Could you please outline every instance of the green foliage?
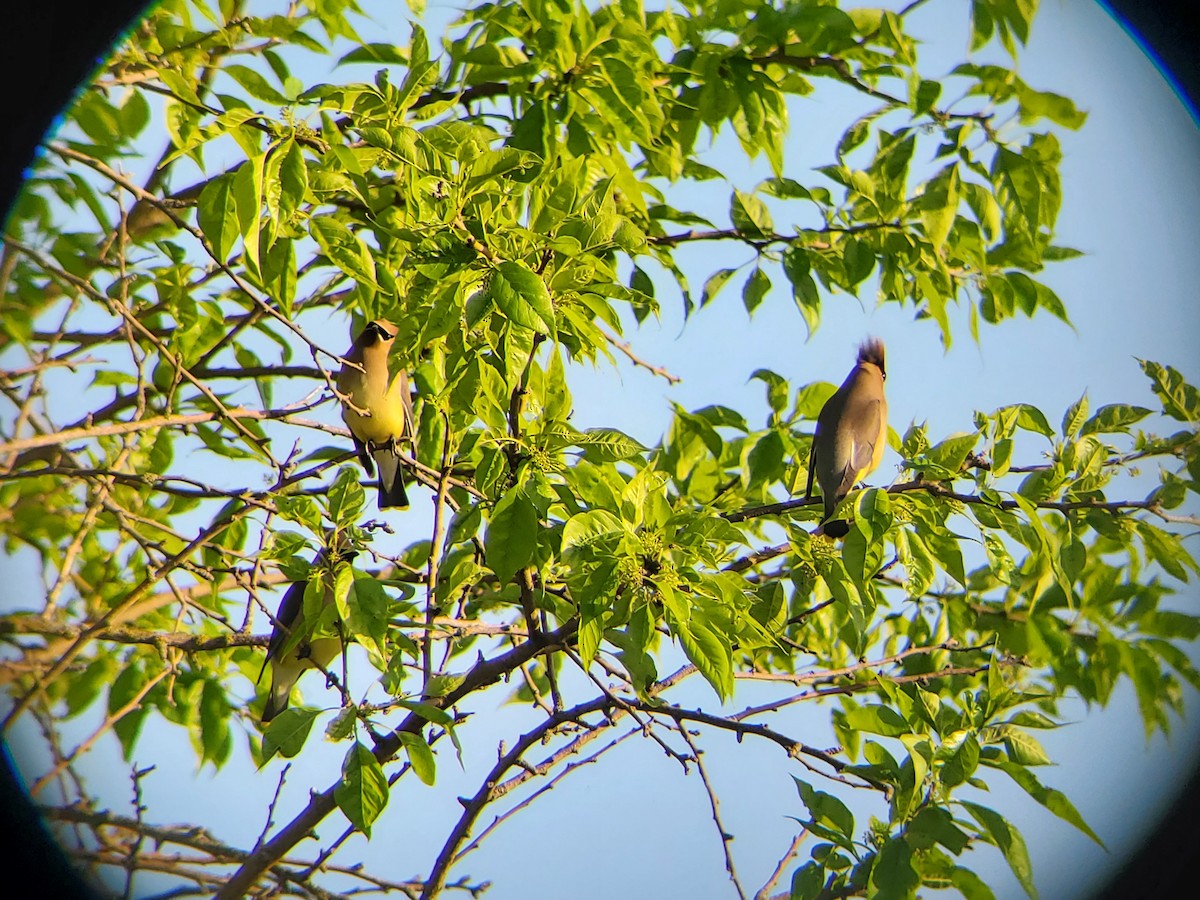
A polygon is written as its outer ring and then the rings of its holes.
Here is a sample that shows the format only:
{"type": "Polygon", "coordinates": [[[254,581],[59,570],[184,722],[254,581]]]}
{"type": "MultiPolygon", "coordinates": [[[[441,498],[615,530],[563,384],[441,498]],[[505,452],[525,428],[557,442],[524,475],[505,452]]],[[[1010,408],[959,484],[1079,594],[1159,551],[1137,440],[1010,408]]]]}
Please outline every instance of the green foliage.
{"type": "MultiPolygon", "coordinates": [[[[1173,606],[1173,591],[1200,571],[1179,527],[1200,475],[1200,394],[1170,365],[1141,361],[1158,408],[1078,400],[1057,419],[1024,402],[981,413],[944,438],[915,425],[894,442],[908,477],[890,488],[854,491],[842,507],[854,525],[842,543],[811,535],[820,506],[800,501],[816,415],[834,388],[757,370],[770,409],[761,423],[730,407],[674,408],[660,443],[649,448],[613,427],[574,428],[571,376],[581,366],[610,362],[622,338],[676,295],[685,315],[740,300],[748,316],[786,290],[812,333],[836,294],[871,292],[932,322],[947,345],[960,326],[1046,312],[1068,322],[1065,304],[1034,276],[1074,251],[1055,245],[1060,152],[1053,128],[1084,124],[1070,99],[1029,87],[1010,68],[964,63],[939,82],[927,77],[901,15],[825,4],[685,3],[647,11],[638,3],[489,3],[465,10],[437,48],[416,24],[406,45],[361,42],[351,25],[354,2],[320,2],[265,17],[175,0],[158,6],[84,92],[39,162],[9,226],[7,291],[0,301],[0,348],[30,364],[6,374],[0,494],[7,542],[33,551],[51,577],[42,611],[3,619],[33,663],[4,669],[19,715],[72,716],[101,707],[127,760],[152,717],[185,729],[200,765],[224,766],[247,733],[257,760],[304,755],[318,719],[325,739],[350,748],[296,839],[335,807],[368,838],[399,777],[435,785],[442,738],[471,740],[459,703],[505,678],[548,713],[540,733],[520,737],[519,753],[632,717],[665,734],[675,662],[708,682],[718,713],[695,715],[702,725],[764,737],[727,713],[739,680],[775,676],[819,682],[838,698],[829,713],[842,748],[825,754],[788,744],[831,779],[818,790],[805,770],[795,817],[818,840],[792,874],[791,896],[913,896],[924,887],[990,898],[966,851],[994,844],[1032,897],[1029,857],[1017,825],[958,793],[1004,774],[1051,813],[1100,842],[1069,800],[1030,771],[1051,761],[1031,731],[1056,727],[1057,704],[1069,694],[1104,705],[1122,678],[1133,683],[1147,733],[1169,730],[1183,687],[1200,688],[1183,646],[1200,634],[1200,618],[1173,606]],[[378,523],[337,417],[330,376],[354,326],[378,317],[398,327],[393,363],[413,376],[416,432],[404,463],[415,493],[436,497],[433,529],[408,543],[378,523]],[[366,683],[333,664],[325,712],[289,708],[261,733],[239,718],[259,688],[265,584],[303,581],[306,630],[288,641],[337,636],[358,643],[379,677],[366,683]],[[783,153],[790,115],[827,82],[848,86],[877,105],[848,128],[817,172],[793,172],[783,153]],[[773,173],[758,184],[737,183],[701,163],[699,148],[727,133],[773,173]],[[373,79],[310,85],[292,72],[294,54],[325,52],[336,38],[342,65],[370,63],[373,79]],[[157,136],[169,145],[144,192],[122,175],[131,152],[157,136]],[[747,263],[697,272],[682,249],[711,242],[746,250],[747,263]],[[698,183],[728,179],[727,222],[684,208],[698,183]],[[49,402],[40,366],[86,352],[98,368],[45,371],[86,413],[49,402]],[[877,792],[876,815],[858,824],[843,800],[845,782],[877,792]],[[1151,494],[1127,500],[1133,465],[1160,466],[1151,494]],[[564,672],[583,669],[598,687],[595,695],[561,697],[564,672]]],[[[1027,37],[1035,2],[974,0],[969,28],[974,49],[996,38],[1014,58],[1027,37]]],[[[444,885],[453,851],[429,870],[433,894],[444,885]]],[[[487,788],[464,816],[504,795],[487,788]]],[[[274,846],[251,880],[291,848],[274,846]]]]}

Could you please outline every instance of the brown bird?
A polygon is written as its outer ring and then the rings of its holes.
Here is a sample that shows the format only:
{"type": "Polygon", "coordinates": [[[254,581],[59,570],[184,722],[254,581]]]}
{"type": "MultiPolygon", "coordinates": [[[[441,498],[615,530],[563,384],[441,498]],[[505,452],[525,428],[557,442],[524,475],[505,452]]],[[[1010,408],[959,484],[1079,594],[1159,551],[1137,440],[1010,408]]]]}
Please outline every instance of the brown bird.
{"type": "Polygon", "coordinates": [[[820,487],[825,507],[820,532],[833,537],[843,537],[849,532],[849,523],[844,520],[829,521],[836,508],[857,482],[878,467],[886,445],[887,429],[887,405],[884,389],[886,374],[884,344],[879,340],[871,337],[860,346],[856,364],[842,385],[824,405],[819,413],[810,456],[806,498],[811,498],[814,476],[820,487]]]}
{"type": "Polygon", "coordinates": [[[401,367],[392,378],[388,366],[388,355],[396,335],[396,327],[385,320],[375,320],[364,327],[345,356],[348,363],[343,365],[336,379],[338,390],[349,398],[349,404],[343,401],[342,416],[351,432],[360,462],[368,475],[374,474],[374,465],[379,469],[378,508],[405,508],[409,505],[399,458],[399,442],[413,434],[413,413],[407,375],[401,367]]]}
{"type": "MultiPolygon", "coordinates": [[[[271,685],[260,721],[265,725],[288,707],[291,690],[300,677],[310,668],[326,669],[342,651],[343,642],[340,636],[313,637],[314,624],[307,621],[302,606],[308,581],[300,581],[292,584],[284,595],[276,614],[265,660],[259,674],[259,681],[269,664],[271,671],[271,685]]],[[[324,612],[334,608],[331,577],[325,574],[326,582],[321,619],[325,618],[324,612]]],[[[351,560],[357,552],[347,548],[338,551],[336,560],[351,560]]],[[[314,567],[325,567],[327,555],[323,550],[314,561],[314,567]]],[[[341,630],[334,611],[334,629],[341,630]]]]}

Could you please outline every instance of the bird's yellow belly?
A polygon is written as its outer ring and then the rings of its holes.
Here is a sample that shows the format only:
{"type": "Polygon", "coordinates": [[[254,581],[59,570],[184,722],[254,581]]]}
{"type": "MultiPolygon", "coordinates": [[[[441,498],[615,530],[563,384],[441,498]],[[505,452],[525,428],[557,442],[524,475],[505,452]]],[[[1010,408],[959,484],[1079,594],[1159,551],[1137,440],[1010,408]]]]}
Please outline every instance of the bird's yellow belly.
{"type": "Polygon", "coordinates": [[[309,645],[309,655],[307,662],[311,665],[315,664],[321,668],[328,669],[331,663],[340,653],[342,648],[340,639],[335,638],[321,638],[311,641],[309,645]]]}
{"type": "Polygon", "coordinates": [[[394,404],[378,401],[371,403],[364,398],[352,396],[351,401],[361,409],[371,408],[372,414],[367,417],[343,405],[343,418],[349,428],[360,440],[376,443],[385,443],[393,437],[402,435],[404,431],[404,416],[403,409],[394,404]]]}

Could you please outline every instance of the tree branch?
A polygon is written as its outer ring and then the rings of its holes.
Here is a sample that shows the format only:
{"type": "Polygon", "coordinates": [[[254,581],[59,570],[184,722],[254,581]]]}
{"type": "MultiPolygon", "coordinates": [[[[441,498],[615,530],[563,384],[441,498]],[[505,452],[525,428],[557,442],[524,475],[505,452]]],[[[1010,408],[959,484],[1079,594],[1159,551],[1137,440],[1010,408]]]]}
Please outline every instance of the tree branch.
{"type": "MultiPolygon", "coordinates": [[[[340,781],[321,792],[313,794],[308,805],[272,839],[251,854],[217,894],[217,900],[236,900],[248,892],[263,871],[286,854],[295,845],[309,835],[313,828],[336,808],[334,793],[340,781]]],[[[495,682],[535,656],[549,651],[571,639],[577,631],[578,622],[573,618],[554,631],[543,635],[540,641],[527,641],[493,659],[479,661],[463,678],[460,684],[444,696],[427,698],[425,702],[442,709],[448,709],[465,697],[495,682]]],[[[378,741],[373,752],[381,764],[391,760],[401,749],[400,733],[417,733],[424,725],[427,719],[412,711],[395,730],[378,741]]]]}

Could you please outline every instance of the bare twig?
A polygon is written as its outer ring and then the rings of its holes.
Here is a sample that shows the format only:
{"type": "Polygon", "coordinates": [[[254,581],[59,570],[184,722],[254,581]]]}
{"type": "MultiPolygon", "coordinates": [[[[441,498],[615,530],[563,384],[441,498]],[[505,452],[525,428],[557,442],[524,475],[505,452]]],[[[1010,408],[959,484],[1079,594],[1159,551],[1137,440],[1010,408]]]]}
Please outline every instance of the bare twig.
{"type": "Polygon", "coordinates": [[[601,329],[601,333],[607,341],[623,353],[637,366],[645,369],[655,375],[663,378],[673,385],[682,382],[681,378],[672,374],[663,367],[654,365],[643,360],[635,354],[630,343],[623,341],[601,329]]]}
{"type": "Polygon", "coordinates": [[[793,839],[788,849],[782,857],[764,885],[756,894],[754,900],[770,900],[772,890],[779,881],[788,864],[795,858],[801,845],[808,835],[807,829],[802,829],[793,839]]]}
{"type": "Polygon", "coordinates": [[[708,798],[714,824],[721,842],[727,871],[740,900],[746,900],[746,895],[737,874],[730,846],[734,837],[724,826],[720,818],[719,803],[715,790],[710,780],[702,759],[702,751],[696,745],[684,724],[681,722],[676,724],[678,731],[691,750],[692,759],[695,764],[708,798]]]}

